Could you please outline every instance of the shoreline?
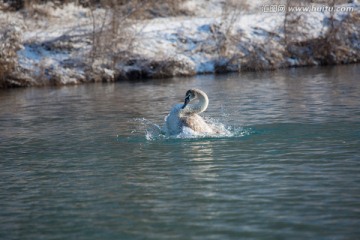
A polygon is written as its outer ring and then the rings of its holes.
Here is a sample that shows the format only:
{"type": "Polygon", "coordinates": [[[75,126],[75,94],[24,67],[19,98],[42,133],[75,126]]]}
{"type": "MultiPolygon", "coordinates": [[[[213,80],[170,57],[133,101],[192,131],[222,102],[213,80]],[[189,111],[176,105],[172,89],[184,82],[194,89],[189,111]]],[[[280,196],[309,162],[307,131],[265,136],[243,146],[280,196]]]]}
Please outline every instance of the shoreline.
{"type": "Polygon", "coordinates": [[[218,11],[214,17],[204,16],[180,16],[140,20],[128,19],[114,19],[115,13],[103,8],[92,9],[72,4],[64,5],[61,9],[45,5],[34,7],[39,12],[43,11],[42,15],[26,17],[23,12],[8,12],[0,20],[4,27],[0,36],[2,44],[0,48],[2,56],[0,71],[0,88],[79,84],[90,82],[112,82],[126,80],[168,78],[180,76],[194,76],[200,74],[268,70],[295,67],[360,63],[360,4],[354,3],[340,5],[353,8],[353,12],[308,12],[278,13],[248,12],[236,9],[218,11]]]}

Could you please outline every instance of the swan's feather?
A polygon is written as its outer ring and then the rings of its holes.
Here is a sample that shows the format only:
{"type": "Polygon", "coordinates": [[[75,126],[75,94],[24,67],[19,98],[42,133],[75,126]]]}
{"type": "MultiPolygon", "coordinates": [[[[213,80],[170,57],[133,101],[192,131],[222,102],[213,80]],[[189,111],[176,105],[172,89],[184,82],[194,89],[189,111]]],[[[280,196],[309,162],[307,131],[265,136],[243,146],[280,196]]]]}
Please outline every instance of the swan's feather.
{"type": "Polygon", "coordinates": [[[197,89],[190,89],[186,94],[185,104],[176,104],[172,109],[168,116],[166,118],[166,126],[168,134],[173,135],[181,133],[183,129],[183,127],[187,127],[198,133],[218,133],[217,129],[213,129],[212,127],[208,125],[202,117],[197,114],[205,111],[208,105],[208,98],[205,92],[197,89]],[[190,101],[198,98],[198,103],[192,104],[187,104],[189,101],[187,98],[192,97],[190,101]]]}
{"type": "Polygon", "coordinates": [[[181,119],[182,125],[192,129],[194,131],[200,133],[213,133],[213,132],[212,128],[208,125],[202,117],[196,114],[194,114],[190,115],[181,117],[181,119]]]}

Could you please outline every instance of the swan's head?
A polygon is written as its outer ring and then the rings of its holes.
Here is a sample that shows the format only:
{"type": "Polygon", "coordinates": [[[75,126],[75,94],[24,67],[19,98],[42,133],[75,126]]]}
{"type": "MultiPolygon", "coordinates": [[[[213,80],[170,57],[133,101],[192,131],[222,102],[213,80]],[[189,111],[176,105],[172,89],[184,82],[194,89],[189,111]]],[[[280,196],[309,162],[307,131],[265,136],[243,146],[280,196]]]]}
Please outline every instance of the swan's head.
{"type": "Polygon", "coordinates": [[[191,89],[187,91],[185,97],[184,106],[183,104],[182,109],[184,109],[188,104],[188,103],[197,98],[198,93],[196,89],[191,89]]]}

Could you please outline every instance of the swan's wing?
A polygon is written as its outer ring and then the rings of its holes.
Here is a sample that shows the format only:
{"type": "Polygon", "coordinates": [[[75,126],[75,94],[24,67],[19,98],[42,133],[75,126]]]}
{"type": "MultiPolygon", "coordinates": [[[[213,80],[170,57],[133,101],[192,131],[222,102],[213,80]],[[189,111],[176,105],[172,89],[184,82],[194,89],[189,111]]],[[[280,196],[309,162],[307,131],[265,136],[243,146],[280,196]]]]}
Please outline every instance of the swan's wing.
{"type": "Polygon", "coordinates": [[[206,123],[202,117],[196,114],[192,114],[192,115],[182,117],[181,119],[183,126],[185,126],[191,129],[196,132],[203,133],[213,133],[213,131],[211,127],[206,123]]]}
{"type": "Polygon", "coordinates": [[[166,116],[165,121],[165,126],[163,127],[164,131],[171,135],[180,133],[181,131],[181,121],[179,116],[182,104],[177,104],[171,109],[170,113],[166,116]]]}

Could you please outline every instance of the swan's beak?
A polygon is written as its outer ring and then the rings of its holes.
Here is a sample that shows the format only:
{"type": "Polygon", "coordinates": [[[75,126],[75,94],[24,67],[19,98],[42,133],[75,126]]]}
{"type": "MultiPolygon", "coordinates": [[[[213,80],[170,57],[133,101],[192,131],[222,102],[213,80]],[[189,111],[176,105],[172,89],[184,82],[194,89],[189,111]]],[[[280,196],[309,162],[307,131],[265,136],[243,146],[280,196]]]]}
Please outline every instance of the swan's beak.
{"type": "Polygon", "coordinates": [[[186,97],[184,102],[184,106],[183,104],[182,109],[184,109],[190,101],[190,95],[189,95],[187,96],[186,97]]]}

